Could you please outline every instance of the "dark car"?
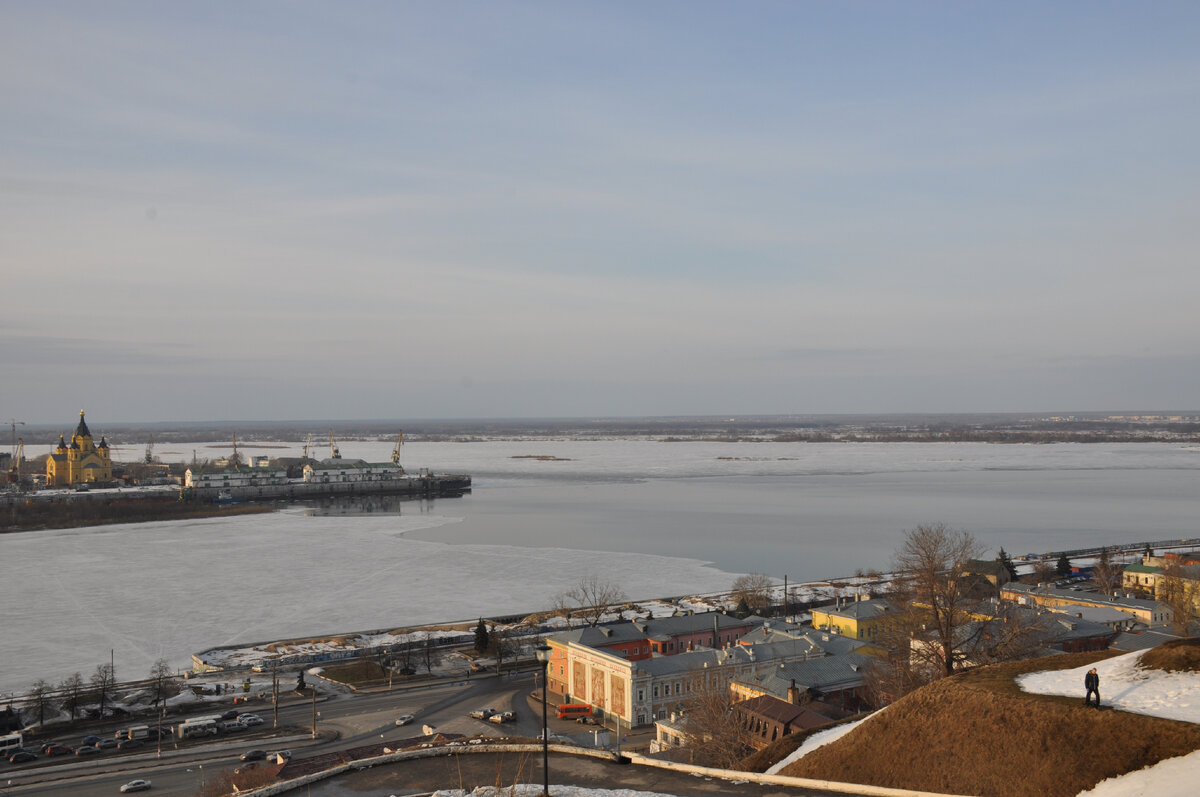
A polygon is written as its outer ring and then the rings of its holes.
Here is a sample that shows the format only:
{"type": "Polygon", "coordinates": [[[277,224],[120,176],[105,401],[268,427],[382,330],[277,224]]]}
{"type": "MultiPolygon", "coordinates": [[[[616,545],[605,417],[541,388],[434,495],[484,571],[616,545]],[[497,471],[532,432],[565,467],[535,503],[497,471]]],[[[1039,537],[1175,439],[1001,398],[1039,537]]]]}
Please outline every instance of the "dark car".
{"type": "Polygon", "coordinates": [[[220,715],[220,720],[233,720],[238,717],[240,712],[236,710],[230,710],[225,712],[220,715]]]}
{"type": "Polygon", "coordinates": [[[68,755],[74,752],[73,748],[66,745],[53,743],[43,746],[43,754],[48,756],[61,755],[68,755]]]}
{"type": "Polygon", "coordinates": [[[10,763],[23,763],[36,760],[39,757],[33,752],[24,750],[20,750],[12,754],[7,758],[10,763]]]}
{"type": "Polygon", "coordinates": [[[262,760],[266,758],[266,751],[259,749],[255,749],[244,752],[240,757],[240,761],[251,761],[262,760]]]}
{"type": "Polygon", "coordinates": [[[116,748],[118,744],[117,740],[113,739],[101,739],[95,746],[102,750],[116,748]]]}
{"type": "Polygon", "coordinates": [[[75,756],[81,757],[94,754],[98,754],[100,750],[98,747],[90,745],[83,745],[75,749],[75,756]]]}
{"type": "Polygon", "coordinates": [[[95,735],[90,735],[83,738],[80,743],[81,746],[94,746],[103,738],[95,735]]]}
{"type": "Polygon", "coordinates": [[[124,750],[136,748],[144,746],[143,740],[137,739],[126,739],[118,743],[118,749],[124,750]]]}

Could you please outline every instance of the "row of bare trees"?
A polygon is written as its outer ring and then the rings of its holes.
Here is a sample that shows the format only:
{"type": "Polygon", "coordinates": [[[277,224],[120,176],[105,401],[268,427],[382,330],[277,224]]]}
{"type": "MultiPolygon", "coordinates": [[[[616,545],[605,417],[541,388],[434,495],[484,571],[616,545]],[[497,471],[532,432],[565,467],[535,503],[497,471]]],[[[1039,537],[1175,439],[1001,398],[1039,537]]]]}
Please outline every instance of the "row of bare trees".
{"type": "MultiPolygon", "coordinates": [[[[54,686],[43,679],[38,679],[27,694],[26,704],[36,712],[38,725],[45,724],[47,710],[56,708],[68,712],[72,723],[77,717],[83,704],[98,704],[97,715],[101,717],[110,712],[113,695],[118,686],[113,665],[109,663],[98,665],[87,681],[78,671],[54,686]]],[[[152,667],[149,676],[154,694],[155,705],[167,697],[177,693],[173,670],[165,659],[158,659],[152,667]]]]}

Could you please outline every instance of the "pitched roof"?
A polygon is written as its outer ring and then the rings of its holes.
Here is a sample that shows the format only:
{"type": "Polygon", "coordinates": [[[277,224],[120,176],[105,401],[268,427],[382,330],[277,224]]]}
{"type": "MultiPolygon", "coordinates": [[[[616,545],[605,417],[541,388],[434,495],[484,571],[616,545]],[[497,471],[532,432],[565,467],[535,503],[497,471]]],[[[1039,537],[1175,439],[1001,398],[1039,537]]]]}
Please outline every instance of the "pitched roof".
{"type": "Polygon", "coordinates": [[[854,601],[844,606],[832,608],[826,607],[818,607],[813,609],[833,616],[854,619],[860,621],[874,619],[889,613],[894,614],[895,610],[891,608],[890,602],[884,599],[868,599],[854,601]]]}
{"type": "Polygon", "coordinates": [[[796,728],[803,729],[815,728],[832,723],[834,720],[803,706],[795,705],[781,699],[767,695],[741,701],[735,704],[735,709],[740,712],[757,716],[796,728]]]}
{"type": "Polygon", "coordinates": [[[639,641],[645,639],[664,639],[685,634],[705,633],[712,630],[715,621],[718,631],[754,627],[765,622],[763,618],[755,616],[740,619],[715,611],[702,613],[677,615],[669,617],[642,619],[572,629],[552,636],[553,640],[564,643],[575,642],[592,647],[607,647],[624,642],[639,641]]]}
{"type": "Polygon", "coordinates": [[[799,689],[810,689],[821,692],[854,687],[862,684],[871,658],[857,653],[849,653],[798,661],[789,661],[735,681],[762,690],[782,700],[787,700],[788,689],[794,684],[799,689]]]}

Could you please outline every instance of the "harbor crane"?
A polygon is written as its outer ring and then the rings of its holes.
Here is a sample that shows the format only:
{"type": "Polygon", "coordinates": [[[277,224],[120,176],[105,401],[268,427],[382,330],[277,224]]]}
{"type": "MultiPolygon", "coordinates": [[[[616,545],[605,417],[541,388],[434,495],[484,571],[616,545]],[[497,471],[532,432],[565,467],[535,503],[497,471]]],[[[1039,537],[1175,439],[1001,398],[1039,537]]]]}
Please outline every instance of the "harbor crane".
{"type": "Polygon", "coordinates": [[[23,444],[19,443],[16,434],[16,425],[25,425],[25,422],[15,420],[10,418],[8,422],[12,431],[12,448],[9,473],[6,479],[11,482],[19,481],[20,473],[20,460],[23,455],[23,444]]]}
{"type": "Polygon", "coordinates": [[[16,420],[10,418],[8,422],[10,425],[12,432],[12,453],[15,458],[17,448],[16,425],[25,425],[25,422],[16,420]]]}
{"type": "Polygon", "coordinates": [[[403,443],[403,433],[401,429],[398,436],[397,442],[393,450],[391,457],[393,464],[399,465],[401,447],[403,443]]]}
{"type": "Polygon", "coordinates": [[[15,446],[10,469],[6,477],[7,481],[17,485],[21,485],[21,466],[24,456],[23,440],[18,439],[15,446]]]}
{"type": "Polygon", "coordinates": [[[332,429],[329,430],[329,439],[331,455],[331,459],[340,459],[341,455],[339,450],[334,441],[332,429]]]}
{"type": "Polygon", "coordinates": [[[144,464],[151,464],[153,461],[153,447],[154,443],[153,436],[152,433],[149,437],[144,456],[144,464]]]}

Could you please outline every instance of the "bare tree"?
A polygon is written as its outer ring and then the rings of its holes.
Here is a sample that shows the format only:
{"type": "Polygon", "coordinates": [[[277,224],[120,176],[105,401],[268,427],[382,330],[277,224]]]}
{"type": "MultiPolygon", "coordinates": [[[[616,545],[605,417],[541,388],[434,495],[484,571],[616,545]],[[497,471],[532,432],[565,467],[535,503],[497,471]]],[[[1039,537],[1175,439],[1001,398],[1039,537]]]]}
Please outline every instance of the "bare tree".
{"type": "Polygon", "coordinates": [[[94,691],[99,702],[99,717],[103,718],[108,698],[114,686],[114,670],[110,664],[98,665],[90,680],[90,686],[94,691]]]}
{"type": "Polygon", "coordinates": [[[1183,566],[1179,561],[1170,561],[1165,566],[1157,584],[1155,599],[1172,609],[1173,616],[1170,624],[1175,632],[1181,635],[1187,635],[1198,617],[1197,603],[1200,602],[1200,566],[1183,566]]]}
{"type": "Polygon", "coordinates": [[[620,588],[610,582],[602,580],[594,574],[588,574],[576,586],[556,598],[556,607],[561,611],[569,611],[572,615],[580,617],[590,626],[596,626],[613,607],[626,601],[626,596],[620,588]]]}
{"type": "Polygon", "coordinates": [[[63,694],[65,704],[69,711],[71,720],[74,721],[78,707],[80,695],[84,685],[83,679],[80,673],[76,672],[67,678],[60,684],[59,688],[63,694]]]}
{"type": "Polygon", "coordinates": [[[739,601],[744,600],[749,609],[756,614],[763,614],[770,608],[772,601],[773,580],[767,575],[760,573],[747,573],[739,576],[734,580],[731,591],[731,596],[739,601]]]}
{"type": "Polygon", "coordinates": [[[1055,568],[1050,564],[1044,560],[1036,560],[1032,566],[1032,579],[1034,584],[1047,584],[1053,581],[1056,576],[1055,568]]]}
{"type": "Polygon", "coordinates": [[[505,658],[515,658],[516,643],[512,636],[511,629],[500,624],[494,624],[490,629],[489,650],[497,659],[497,674],[501,674],[505,658]]]}
{"type": "Polygon", "coordinates": [[[883,707],[926,684],[929,680],[913,667],[907,647],[893,651],[888,657],[872,657],[864,672],[864,684],[870,704],[877,707],[883,707]]]}
{"type": "Polygon", "coordinates": [[[683,736],[693,764],[728,769],[739,769],[741,760],[751,751],[750,733],[736,710],[729,684],[730,675],[721,666],[693,672],[686,681],[687,694],[680,707],[683,714],[683,736]]]}
{"type": "Polygon", "coordinates": [[[45,706],[51,692],[51,686],[43,679],[38,679],[32,686],[29,693],[29,700],[36,708],[38,715],[38,723],[39,729],[45,724],[45,706]]]}
{"type": "Polygon", "coordinates": [[[432,668],[437,658],[436,653],[436,641],[431,633],[425,631],[423,642],[423,648],[422,648],[424,664],[428,673],[432,673],[432,668]]]}
{"type": "Polygon", "coordinates": [[[160,658],[153,663],[149,676],[155,683],[155,694],[154,705],[156,705],[167,696],[167,692],[171,690],[174,684],[173,671],[168,662],[164,659],[160,658]]]}
{"type": "Polygon", "coordinates": [[[906,533],[901,547],[895,556],[895,570],[899,576],[897,587],[911,605],[913,618],[924,626],[928,634],[928,644],[914,649],[919,656],[921,650],[926,651],[930,668],[936,667],[945,675],[952,675],[962,661],[961,646],[969,642],[963,635],[972,619],[971,610],[976,602],[970,596],[970,581],[962,576],[969,561],[980,557],[984,548],[969,532],[951,529],[941,522],[930,525],[921,525],[906,533]]]}
{"type": "Polygon", "coordinates": [[[1124,564],[1113,562],[1109,548],[1102,548],[1099,556],[1093,568],[1092,579],[1103,595],[1111,596],[1121,582],[1124,569],[1124,564]]]}

